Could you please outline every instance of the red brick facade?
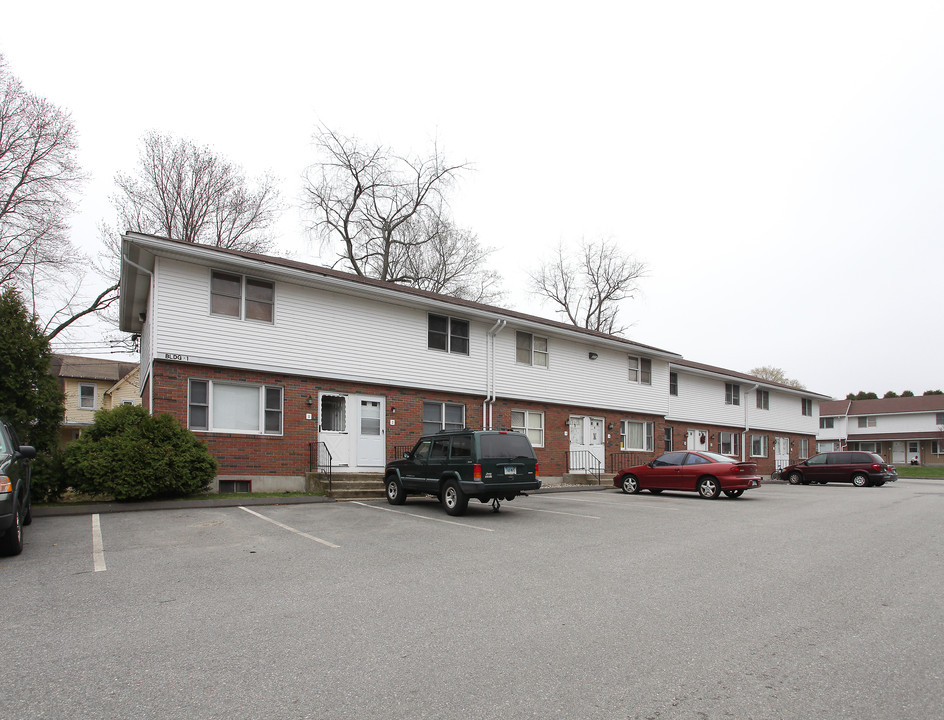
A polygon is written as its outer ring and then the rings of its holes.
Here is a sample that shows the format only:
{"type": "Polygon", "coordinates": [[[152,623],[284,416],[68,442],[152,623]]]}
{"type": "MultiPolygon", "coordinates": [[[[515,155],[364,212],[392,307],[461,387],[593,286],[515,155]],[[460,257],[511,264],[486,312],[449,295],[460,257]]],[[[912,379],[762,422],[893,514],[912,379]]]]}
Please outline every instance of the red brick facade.
{"type": "MultiPolygon", "coordinates": [[[[149,406],[153,387],[153,412],[170,412],[186,427],[188,420],[188,383],[190,379],[201,379],[271,385],[283,388],[283,434],[278,436],[197,431],[197,436],[205,441],[220,464],[219,475],[301,476],[311,469],[311,444],[318,441],[318,397],[321,392],[374,395],[385,398],[386,458],[393,459],[397,448],[412,446],[423,431],[423,401],[464,404],[466,426],[483,427],[483,397],[458,393],[446,393],[407,388],[221,368],[156,360],[143,392],[145,405],[149,406]]],[[[739,432],[743,429],[690,423],[667,423],[661,416],[628,412],[603,411],[593,408],[510,400],[498,397],[492,408],[492,425],[497,428],[510,429],[512,410],[538,411],[544,413],[544,446],[536,448],[542,476],[559,477],[567,472],[570,447],[569,418],[574,415],[603,418],[606,470],[609,475],[622,467],[647,462],[665,451],[665,427],[673,428],[673,449],[684,449],[686,432],[690,427],[708,431],[706,450],[717,451],[719,431],[739,432]],[[620,452],[620,432],[622,420],[653,422],[653,452],[620,452]]],[[[773,444],[775,433],[765,433],[768,437],[768,458],[755,458],[760,474],[768,474],[774,470],[773,444]]],[[[815,452],[814,436],[789,435],[791,443],[791,461],[799,460],[799,439],[806,437],[815,452]]]]}

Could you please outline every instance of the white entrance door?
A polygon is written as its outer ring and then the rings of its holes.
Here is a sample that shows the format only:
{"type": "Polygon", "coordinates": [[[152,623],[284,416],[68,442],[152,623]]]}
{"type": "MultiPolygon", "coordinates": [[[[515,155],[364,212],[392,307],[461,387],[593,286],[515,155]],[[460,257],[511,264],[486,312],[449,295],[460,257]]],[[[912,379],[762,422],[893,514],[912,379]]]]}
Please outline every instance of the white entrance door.
{"type": "Polygon", "coordinates": [[[906,463],[906,445],[904,441],[893,441],[892,459],[892,463],[897,465],[906,463]]]}
{"type": "Polygon", "coordinates": [[[356,396],[359,403],[358,411],[357,466],[362,467],[382,467],[385,463],[384,403],[383,398],[356,396]]]}
{"type": "Polygon", "coordinates": [[[790,464],[789,451],[789,438],[783,437],[775,437],[774,444],[775,467],[779,469],[785,467],[790,464]]]}
{"type": "Polygon", "coordinates": [[[686,449],[696,451],[705,451],[709,450],[708,441],[708,434],[707,430],[688,429],[686,435],[686,449]]]}
{"type": "Polygon", "coordinates": [[[350,465],[348,405],[348,396],[344,394],[338,394],[320,393],[319,398],[319,441],[325,445],[319,448],[319,466],[324,467],[328,465],[329,459],[333,467],[350,465]]]}
{"type": "Polygon", "coordinates": [[[570,472],[585,472],[590,469],[597,470],[605,467],[605,442],[603,433],[604,419],[582,416],[571,416],[569,420],[570,450],[570,472]]]}

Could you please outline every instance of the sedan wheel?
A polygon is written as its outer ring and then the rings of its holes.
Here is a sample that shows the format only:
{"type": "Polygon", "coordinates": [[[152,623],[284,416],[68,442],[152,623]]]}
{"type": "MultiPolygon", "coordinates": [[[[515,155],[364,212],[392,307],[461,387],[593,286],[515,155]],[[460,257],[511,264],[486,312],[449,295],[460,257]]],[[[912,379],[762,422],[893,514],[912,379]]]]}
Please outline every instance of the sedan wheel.
{"type": "Polygon", "coordinates": [[[622,492],[629,494],[634,494],[640,491],[638,480],[634,475],[627,475],[623,477],[622,486],[622,492]]]}
{"type": "Polygon", "coordinates": [[[716,478],[710,476],[699,479],[697,486],[697,490],[702,497],[708,499],[714,499],[718,497],[721,491],[720,486],[716,478]]]}
{"type": "Polygon", "coordinates": [[[738,489],[736,490],[725,490],[724,493],[727,497],[732,498],[738,498],[743,494],[744,490],[742,489],[738,489]]]}
{"type": "Polygon", "coordinates": [[[792,485],[796,485],[800,484],[802,480],[802,475],[798,472],[791,472],[788,476],[788,483],[792,485]]]}

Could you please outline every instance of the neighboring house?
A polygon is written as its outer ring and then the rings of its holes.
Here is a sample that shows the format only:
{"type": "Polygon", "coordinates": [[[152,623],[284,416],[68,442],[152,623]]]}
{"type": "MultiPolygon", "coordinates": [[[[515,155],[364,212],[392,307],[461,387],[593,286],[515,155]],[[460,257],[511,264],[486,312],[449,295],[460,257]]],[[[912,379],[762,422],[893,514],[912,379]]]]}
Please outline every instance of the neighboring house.
{"type": "MultiPolygon", "coordinates": [[[[381,472],[385,462],[411,446],[420,433],[462,427],[511,428],[528,434],[538,454],[542,477],[553,477],[645,461],[662,452],[668,426],[680,434],[688,419],[729,432],[746,430],[740,415],[711,420],[711,409],[682,403],[670,414],[670,377],[674,367],[688,380],[706,372],[673,352],[555,321],[284,259],[129,233],[122,238],[120,329],[140,335],[142,402],[153,412],[170,412],[206,442],[220,463],[220,486],[262,489],[302,489],[305,473],[330,459],[335,471],[381,472]]],[[[806,441],[813,441],[821,396],[751,379],[770,393],[772,403],[809,401],[813,415],[806,441]]],[[[782,429],[769,422],[750,427],[799,439],[808,423],[790,418],[782,429]]],[[[747,377],[714,368],[714,379],[747,377]]],[[[774,459],[759,456],[762,473],[773,469],[774,459]]]]}
{"type": "Polygon", "coordinates": [[[866,400],[836,400],[822,403],[820,411],[820,428],[817,435],[818,451],[825,451],[845,449],[877,452],[894,465],[915,462],[925,465],[944,465],[944,395],[922,396],[866,400]]]}
{"type": "Polygon", "coordinates": [[[60,443],[65,444],[77,438],[83,429],[93,423],[95,411],[102,409],[108,409],[123,404],[141,404],[139,383],[140,367],[137,363],[59,354],[52,356],[50,371],[58,380],[65,397],[65,416],[61,428],[60,443]]]}
{"type": "Polygon", "coordinates": [[[756,461],[761,475],[814,455],[813,445],[819,420],[819,405],[827,396],[724,369],[685,360],[673,360],[670,364],[669,398],[665,432],[665,449],[702,449],[756,461]]]}

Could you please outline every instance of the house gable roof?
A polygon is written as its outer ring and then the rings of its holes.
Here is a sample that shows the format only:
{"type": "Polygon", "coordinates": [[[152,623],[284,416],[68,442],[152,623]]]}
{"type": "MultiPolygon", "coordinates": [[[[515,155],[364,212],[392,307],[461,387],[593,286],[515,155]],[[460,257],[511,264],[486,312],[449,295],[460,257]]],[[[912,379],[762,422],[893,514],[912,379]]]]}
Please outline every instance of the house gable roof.
{"type": "Polygon", "coordinates": [[[56,377],[83,380],[89,380],[110,381],[113,385],[138,368],[138,363],[79,356],[55,354],[50,369],[56,377]]]}

